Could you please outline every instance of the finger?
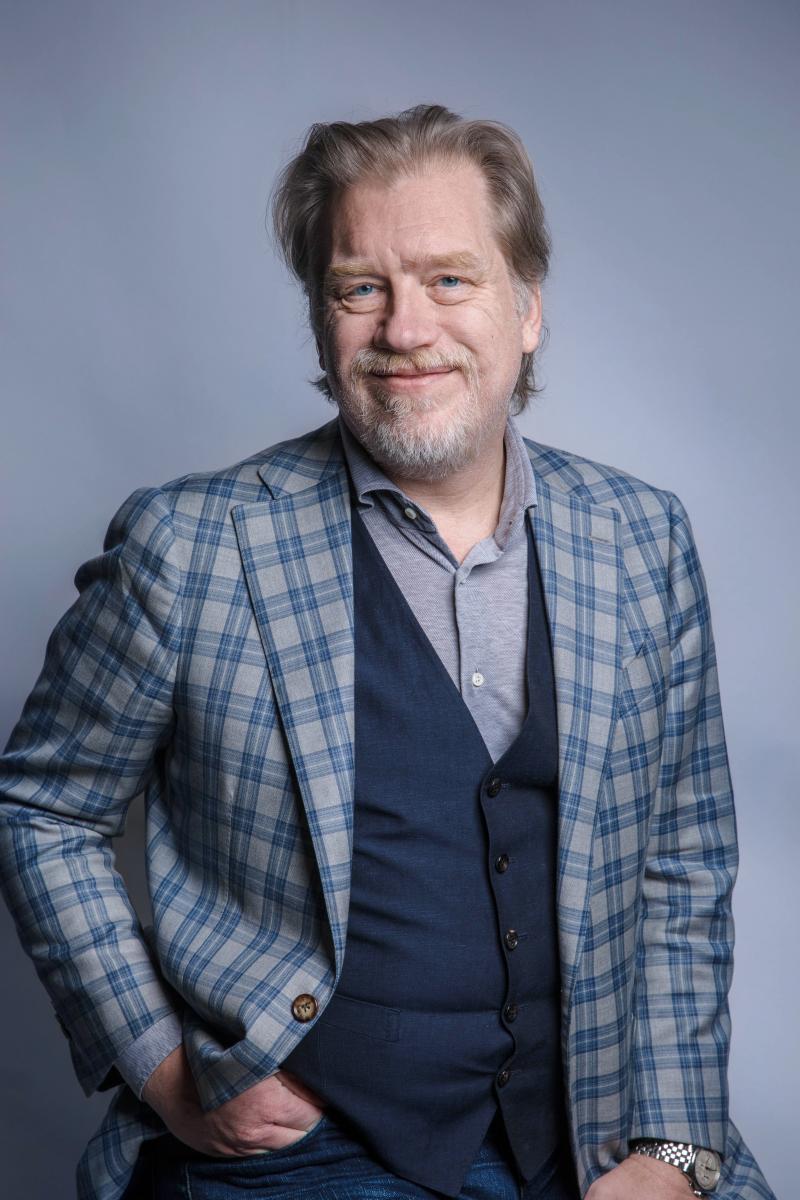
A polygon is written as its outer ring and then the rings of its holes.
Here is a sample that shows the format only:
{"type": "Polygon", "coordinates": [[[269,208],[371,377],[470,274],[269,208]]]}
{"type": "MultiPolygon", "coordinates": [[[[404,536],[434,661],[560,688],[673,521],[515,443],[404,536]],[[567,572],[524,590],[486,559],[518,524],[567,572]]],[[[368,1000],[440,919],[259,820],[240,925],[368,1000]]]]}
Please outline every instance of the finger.
{"type": "Polygon", "coordinates": [[[236,1111],[231,1111],[228,1119],[232,1129],[243,1124],[258,1128],[260,1139],[261,1131],[275,1126],[295,1130],[298,1136],[309,1129],[319,1120],[326,1102],[293,1078],[281,1077],[277,1074],[266,1079],[230,1103],[237,1106],[236,1111]]]}
{"type": "Polygon", "coordinates": [[[301,1139],[314,1127],[320,1119],[320,1113],[309,1127],[297,1128],[275,1125],[269,1132],[266,1138],[266,1148],[277,1150],[287,1148],[301,1139]]]}
{"type": "Polygon", "coordinates": [[[270,1151],[277,1151],[290,1147],[303,1139],[320,1121],[322,1115],[320,1112],[310,1127],[300,1127],[275,1123],[264,1125],[258,1137],[246,1143],[230,1138],[215,1144],[211,1153],[227,1156],[244,1157],[270,1151]]]}
{"type": "Polygon", "coordinates": [[[270,1106],[270,1110],[262,1113],[265,1126],[273,1124],[277,1126],[304,1132],[313,1126],[323,1114],[323,1108],[298,1096],[288,1089],[283,1089],[279,1105],[274,1103],[270,1106]]]}

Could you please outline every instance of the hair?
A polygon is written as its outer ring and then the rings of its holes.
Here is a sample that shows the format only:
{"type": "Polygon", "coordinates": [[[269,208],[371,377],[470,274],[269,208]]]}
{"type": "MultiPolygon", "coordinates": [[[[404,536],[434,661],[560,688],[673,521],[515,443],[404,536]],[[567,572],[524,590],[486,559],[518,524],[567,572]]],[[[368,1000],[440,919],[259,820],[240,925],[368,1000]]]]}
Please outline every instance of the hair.
{"type": "MultiPolygon", "coordinates": [[[[439,105],[417,105],[396,115],[369,121],[312,124],[301,151],[287,164],[277,180],[271,199],[273,229],[281,255],[305,292],[311,329],[319,345],[322,339],[324,320],[323,281],[330,253],[330,222],[333,204],[342,191],[364,179],[377,178],[388,184],[402,175],[410,175],[433,163],[472,162],[484,175],[494,212],[495,235],[510,271],[520,311],[527,302],[530,288],[543,282],[548,270],[551,243],[530,160],[517,133],[496,121],[466,119],[439,105]]],[[[524,354],[512,397],[512,413],[519,414],[537,391],[533,352],[524,354]]],[[[333,396],[325,373],[313,382],[329,399],[333,396]]],[[[543,347],[547,332],[545,326],[538,350],[543,347]]]]}

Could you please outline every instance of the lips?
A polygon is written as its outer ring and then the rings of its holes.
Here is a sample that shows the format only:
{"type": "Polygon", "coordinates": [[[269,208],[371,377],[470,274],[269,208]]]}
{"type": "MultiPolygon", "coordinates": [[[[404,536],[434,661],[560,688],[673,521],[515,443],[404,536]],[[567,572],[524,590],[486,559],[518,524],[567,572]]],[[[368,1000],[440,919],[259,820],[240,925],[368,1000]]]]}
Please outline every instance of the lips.
{"type": "Polygon", "coordinates": [[[376,378],[394,380],[412,381],[417,380],[427,380],[451,373],[454,368],[438,368],[427,371],[400,371],[388,373],[373,373],[376,378]]]}

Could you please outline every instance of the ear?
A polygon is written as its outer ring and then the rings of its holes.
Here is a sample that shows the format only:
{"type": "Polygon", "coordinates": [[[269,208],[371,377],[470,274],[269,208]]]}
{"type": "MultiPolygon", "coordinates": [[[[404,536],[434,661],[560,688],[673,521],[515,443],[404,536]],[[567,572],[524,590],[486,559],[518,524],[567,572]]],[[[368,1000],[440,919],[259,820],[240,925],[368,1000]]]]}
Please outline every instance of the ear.
{"type": "Polygon", "coordinates": [[[522,315],[521,329],[522,335],[522,348],[524,353],[532,353],[536,348],[540,338],[542,319],[541,285],[537,284],[527,289],[528,295],[528,301],[522,315]]]}

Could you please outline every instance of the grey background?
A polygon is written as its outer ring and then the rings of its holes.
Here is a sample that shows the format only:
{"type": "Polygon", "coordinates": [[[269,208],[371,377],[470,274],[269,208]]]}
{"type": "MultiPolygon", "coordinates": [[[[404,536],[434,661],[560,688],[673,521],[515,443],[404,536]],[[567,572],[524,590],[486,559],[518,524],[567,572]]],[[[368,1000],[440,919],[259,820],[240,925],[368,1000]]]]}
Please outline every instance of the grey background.
{"type": "MultiPolygon", "coordinates": [[[[743,855],[736,901],[738,948],[733,996],[732,1111],[780,1197],[794,1195],[798,1054],[795,857],[798,840],[797,434],[796,375],[798,248],[798,6],[776,0],[478,3],[467,1],[222,3],[20,2],[1,4],[0,109],[3,129],[2,420],[0,471],[1,739],[7,735],[40,666],[47,633],[73,597],[73,570],[97,551],[110,514],[133,488],[231,461],[330,418],[332,410],[306,382],[316,367],[298,296],[272,254],[264,226],[265,200],[276,172],[314,120],[360,119],[428,100],[509,122],[531,149],[554,236],[555,257],[545,302],[552,335],[542,367],[547,389],[521,423],[526,434],[614,464],[679,493],[691,514],[710,590],[743,855]]],[[[105,1107],[106,1098],[82,1099],[49,1004],[2,910],[0,1170],[8,1200],[55,1200],[72,1195],[72,1166],[105,1107]]],[[[133,808],[121,859],[140,896],[141,814],[133,808]]]]}

